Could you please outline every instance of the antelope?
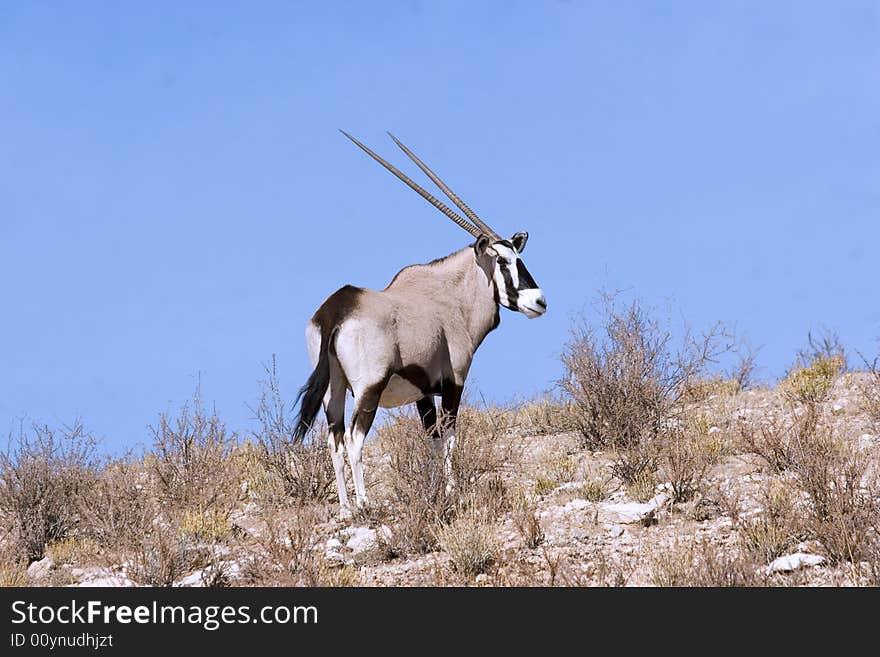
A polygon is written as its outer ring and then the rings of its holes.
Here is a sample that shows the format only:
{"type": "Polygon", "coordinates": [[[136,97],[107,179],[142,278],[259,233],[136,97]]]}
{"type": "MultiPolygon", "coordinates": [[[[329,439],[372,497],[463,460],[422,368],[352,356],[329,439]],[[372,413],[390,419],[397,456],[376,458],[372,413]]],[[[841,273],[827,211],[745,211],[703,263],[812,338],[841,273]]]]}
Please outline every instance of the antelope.
{"type": "Polygon", "coordinates": [[[455,424],[465,382],[476,350],[489,332],[500,324],[500,305],[534,319],[547,312],[546,298],[520,259],[528,239],[528,232],[519,232],[505,240],[477,216],[435,173],[390,132],[394,142],[467,217],[462,217],[355,138],[341,130],[345,136],[476,239],[471,245],[427,264],[412,264],[399,271],[384,290],[378,291],[346,285],[327,298],[306,325],[306,342],[313,370],[297,399],[300,405],[293,438],[302,441],[323,404],[328,428],[328,445],[336,478],[341,514],[352,515],[345,482],[343,448],[347,451],[358,509],[367,504],[362,458],[363,445],[379,407],[392,409],[414,402],[426,432],[433,438],[438,453],[442,450],[447,486],[451,488],[451,456],[455,440],[455,424]],[[345,427],[345,403],[348,390],[355,397],[350,425],[345,427]],[[434,398],[440,396],[440,421],[434,398]]]}

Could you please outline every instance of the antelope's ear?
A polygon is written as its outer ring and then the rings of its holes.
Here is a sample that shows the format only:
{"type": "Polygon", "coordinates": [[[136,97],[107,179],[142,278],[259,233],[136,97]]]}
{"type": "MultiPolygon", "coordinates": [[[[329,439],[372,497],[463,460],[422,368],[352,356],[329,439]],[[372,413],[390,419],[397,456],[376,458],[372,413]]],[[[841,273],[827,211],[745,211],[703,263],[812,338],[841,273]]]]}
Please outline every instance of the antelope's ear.
{"type": "Polygon", "coordinates": [[[475,253],[479,256],[485,254],[491,243],[490,239],[486,234],[481,234],[477,239],[473,246],[475,253]]]}
{"type": "Polygon", "coordinates": [[[527,232],[518,232],[510,239],[515,249],[518,253],[522,253],[528,240],[529,236],[527,232]]]}

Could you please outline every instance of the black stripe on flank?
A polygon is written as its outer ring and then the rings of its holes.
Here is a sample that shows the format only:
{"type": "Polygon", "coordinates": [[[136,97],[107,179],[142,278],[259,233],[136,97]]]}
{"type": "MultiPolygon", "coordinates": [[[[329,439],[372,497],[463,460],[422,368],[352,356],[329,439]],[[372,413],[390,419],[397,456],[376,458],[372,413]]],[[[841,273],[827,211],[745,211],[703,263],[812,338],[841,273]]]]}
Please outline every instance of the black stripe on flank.
{"type": "Polygon", "coordinates": [[[538,288],[538,286],[526,268],[521,259],[517,259],[516,263],[519,280],[519,289],[521,290],[538,288]]]}

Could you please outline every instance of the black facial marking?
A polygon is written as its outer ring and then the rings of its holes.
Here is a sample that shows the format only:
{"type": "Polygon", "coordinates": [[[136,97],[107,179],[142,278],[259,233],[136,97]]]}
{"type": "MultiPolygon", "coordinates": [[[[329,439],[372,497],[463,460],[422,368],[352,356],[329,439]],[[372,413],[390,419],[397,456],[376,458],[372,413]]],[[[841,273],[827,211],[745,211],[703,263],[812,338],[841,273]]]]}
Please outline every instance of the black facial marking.
{"type": "Polygon", "coordinates": [[[516,263],[517,267],[519,282],[519,289],[521,290],[538,288],[538,286],[526,268],[521,259],[517,259],[516,263]]]}
{"type": "Polygon", "coordinates": [[[518,291],[508,268],[507,264],[499,260],[498,265],[503,276],[509,305],[508,307],[512,310],[518,310],[518,306],[516,300],[518,296],[518,291]]]}

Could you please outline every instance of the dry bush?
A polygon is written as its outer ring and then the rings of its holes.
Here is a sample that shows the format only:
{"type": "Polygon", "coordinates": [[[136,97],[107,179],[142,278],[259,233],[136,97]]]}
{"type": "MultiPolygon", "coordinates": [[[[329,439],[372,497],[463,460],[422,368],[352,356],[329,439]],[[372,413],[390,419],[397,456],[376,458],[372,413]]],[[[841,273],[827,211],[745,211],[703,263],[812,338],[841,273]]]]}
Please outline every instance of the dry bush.
{"type": "Polygon", "coordinates": [[[782,418],[771,418],[756,427],[750,423],[742,421],[738,423],[739,440],[744,449],[763,458],[774,472],[783,472],[789,469],[794,462],[797,445],[808,443],[816,433],[820,418],[819,409],[813,404],[809,404],[802,409],[794,409],[789,416],[782,418]]]}
{"type": "Polygon", "coordinates": [[[880,432],[880,356],[870,361],[863,357],[866,371],[865,378],[858,384],[859,400],[859,406],[861,411],[868,417],[872,424],[875,431],[880,432]]]}
{"type": "Polygon", "coordinates": [[[696,544],[680,544],[676,542],[671,548],[654,553],[649,557],[652,581],[656,586],[669,587],[752,587],[766,585],[766,579],[762,573],[759,562],[748,553],[735,549],[726,549],[707,541],[701,541],[696,544]]]}
{"type": "Polygon", "coordinates": [[[247,584],[265,586],[356,586],[362,584],[359,572],[347,566],[329,564],[319,543],[315,525],[327,519],[326,507],[312,503],[308,504],[298,504],[282,509],[270,506],[262,509],[259,516],[260,524],[257,531],[244,547],[249,556],[244,561],[242,576],[247,584]]]}
{"type": "Polygon", "coordinates": [[[157,465],[155,457],[148,456],[144,462],[129,456],[109,463],[99,475],[84,514],[85,537],[95,543],[103,561],[109,566],[125,563],[127,575],[140,584],[155,586],[169,586],[193,569],[214,564],[211,569],[205,569],[210,576],[206,584],[217,586],[224,582],[224,575],[215,562],[215,544],[227,541],[232,537],[232,528],[228,518],[230,500],[226,495],[208,494],[203,502],[194,494],[188,492],[185,497],[169,495],[168,481],[155,476],[157,465]]]}
{"type": "Polygon", "coordinates": [[[620,304],[612,295],[603,297],[603,318],[600,332],[584,322],[572,329],[572,337],[566,345],[562,358],[566,374],[559,383],[572,400],[583,445],[589,449],[612,448],[620,455],[614,473],[626,483],[630,483],[646,473],[656,470],[656,438],[680,412],[689,390],[693,392],[696,381],[704,376],[708,363],[730,347],[722,344],[723,333],[717,325],[699,339],[686,330],[679,349],[673,349],[671,331],[652,317],[636,301],[629,305],[620,304]]]}
{"type": "Polygon", "coordinates": [[[659,466],[658,472],[661,480],[670,484],[672,501],[676,503],[689,501],[699,489],[708,469],[713,463],[713,453],[694,428],[686,424],[682,427],[671,427],[665,430],[658,436],[657,455],[656,459],[659,466]]]}
{"type": "Polygon", "coordinates": [[[323,423],[317,423],[303,441],[294,440],[296,422],[281,394],[274,355],[270,366],[266,368],[266,379],[260,382],[261,387],[259,401],[252,411],[261,428],[252,433],[253,444],[246,454],[248,460],[247,477],[249,490],[267,501],[301,504],[314,500],[329,500],[335,492],[335,476],[326,440],[327,430],[323,423]]]}
{"type": "Polygon", "coordinates": [[[829,428],[820,427],[813,435],[797,442],[793,451],[792,469],[800,488],[808,498],[805,516],[805,529],[809,537],[820,543],[832,561],[877,561],[880,556],[880,479],[866,454],[850,443],[834,434],[829,428]]]}
{"type": "Polygon", "coordinates": [[[466,576],[475,576],[485,572],[497,560],[498,548],[495,538],[495,525],[487,518],[487,514],[479,509],[469,509],[452,520],[452,522],[441,527],[438,532],[438,540],[440,547],[449,555],[454,571],[466,576]]]}
{"type": "Polygon", "coordinates": [[[419,417],[410,411],[397,412],[390,415],[389,419],[378,431],[379,450],[390,460],[385,479],[388,495],[386,502],[394,521],[391,538],[385,548],[387,553],[394,556],[430,552],[438,546],[437,532],[441,524],[452,519],[457,511],[475,505],[497,504],[505,495],[497,475],[515,459],[516,448],[499,430],[494,418],[488,418],[485,412],[464,408],[457,418],[455,446],[452,453],[451,466],[454,485],[448,492],[441,451],[437,449],[432,438],[425,432],[419,417]]]}
{"type": "Polygon", "coordinates": [[[129,456],[107,464],[99,475],[84,511],[84,524],[88,536],[112,553],[123,553],[138,545],[151,530],[153,521],[157,514],[157,503],[150,485],[150,479],[141,462],[129,456]]]}
{"type": "Polygon", "coordinates": [[[10,436],[8,449],[0,453],[0,512],[11,520],[15,537],[29,562],[42,558],[47,543],[64,538],[70,534],[79,523],[82,506],[94,483],[99,468],[95,450],[95,442],[77,422],[73,427],[57,430],[35,424],[28,433],[21,427],[15,440],[10,436]]]}
{"type": "Polygon", "coordinates": [[[8,531],[0,527],[0,588],[28,586],[27,572],[28,562],[21,546],[8,531]]]}
{"type": "Polygon", "coordinates": [[[238,490],[237,474],[231,467],[232,461],[231,457],[236,438],[234,433],[229,432],[215,411],[208,415],[202,407],[199,391],[197,389],[191,404],[184,405],[177,416],[172,418],[165,414],[160,415],[158,426],[152,428],[154,442],[152,451],[147,458],[148,469],[153,477],[156,494],[162,502],[183,508],[198,506],[228,505],[238,490]]]}

